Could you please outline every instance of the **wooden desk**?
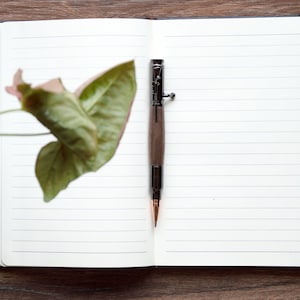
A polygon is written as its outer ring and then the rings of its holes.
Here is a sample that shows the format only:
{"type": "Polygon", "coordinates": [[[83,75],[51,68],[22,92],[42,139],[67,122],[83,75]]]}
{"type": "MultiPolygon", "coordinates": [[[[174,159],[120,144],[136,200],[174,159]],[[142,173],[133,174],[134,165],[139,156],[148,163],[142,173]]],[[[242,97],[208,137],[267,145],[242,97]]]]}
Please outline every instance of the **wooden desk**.
{"type": "MultiPolygon", "coordinates": [[[[283,299],[300,299],[300,269],[296,268],[156,268],[134,269],[70,269],[48,268],[2,268],[0,272],[0,299],[6,300],[47,299],[158,299],[283,299]]],[[[22,1],[0,0],[0,21],[95,17],[132,17],[151,18],[174,17],[212,17],[235,16],[283,16],[300,14],[300,0],[267,0],[263,1],[253,0],[246,1],[206,0],[199,1],[195,0],[170,0],[164,1],[144,0],[111,1],[73,0],[60,1],[54,0],[45,1],[35,0],[22,1]]]]}

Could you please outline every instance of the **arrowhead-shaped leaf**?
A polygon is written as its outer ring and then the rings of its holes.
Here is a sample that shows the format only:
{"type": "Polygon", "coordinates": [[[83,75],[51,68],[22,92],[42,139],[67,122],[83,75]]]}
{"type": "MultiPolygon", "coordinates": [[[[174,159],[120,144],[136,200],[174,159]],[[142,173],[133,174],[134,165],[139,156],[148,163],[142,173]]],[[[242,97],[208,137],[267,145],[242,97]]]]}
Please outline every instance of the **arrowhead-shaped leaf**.
{"type": "Polygon", "coordinates": [[[36,174],[44,194],[44,201],[51,201],[61,190],[66,188],[70,182],[85,173],[91,171],[95,171],[112,158],[116,150],[125,127],[136,91],[135,72],[133,61],[114,67],[95,79],[83,88],[78,96],[65,91],[56,92],[46,91],[41,87],[33,89],[28,84],[23,84],[17,87],[23,96],[22,103],[23,109],[31,113],[57,137],[59,141],[50,143],[41,149],[36,162],[36,174]]]}
{"type": "Polygon", "coordinates": [[[83,174],[89,171],[88,162],[77,155],[59,141],[55,142],[52,142],[43,147],[40,151],[37,159],[36,166],[36,175],[40,183],[42,189],[44,193],[44,201],[48,202],[54,198],[59,192],[67,187],[69,183],[83,174]]]}
{"type": "Polygon", "coordinates": [[[46,91],[40,88],[35,88],[27,91],[22,102],[23,109],[31,113],[44,125],[68,148],[82,158],[88,158],[95,155],[97,151],[98,142],[97,137],[96,126],[92,120],[89,117],[74,94],[66,91],[59,93],[54,93],[46,91]]]}
{"type": "Polygon", "coordinates": [[[79,96],[79,100],[89,116],[97,127],[98,145],[98,150],[94,166],[95,170],[99,168],[113,156],[123,133],[129,114],[133,99],[135,95],[136,90],[135,73],[134,64],[132,61],[127,63],[119,65],[109,70],[101,76],[97,78],[85,87],[79,96]]]}

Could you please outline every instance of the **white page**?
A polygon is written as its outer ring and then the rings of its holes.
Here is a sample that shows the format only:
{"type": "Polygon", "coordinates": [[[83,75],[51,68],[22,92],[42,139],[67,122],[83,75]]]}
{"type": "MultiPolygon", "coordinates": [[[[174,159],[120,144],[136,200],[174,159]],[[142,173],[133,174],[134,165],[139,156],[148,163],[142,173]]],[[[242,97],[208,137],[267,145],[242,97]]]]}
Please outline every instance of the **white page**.
{"type": "Polygon", "coordinates": [[[159,222],[156,232],[156,263],[160,265],[235,265],[300,266],[300,260],[300,18],[262,18],[187,20],[160,21],[155,24],[156,32],[161,48],[156,51],[165,61],[165,92],[176,92],[176,101],[165,106],[166,130],[166,149],[164,185],[159,222]]]}
{"type": "MultiPolygon", "coordinates": [[[[148,92],[148,81],[149,21],[101,19],[97,20],[51,21],[5,23],[3,27],[4,31],[5,50],[1,72],[3,80],[1,90],[12,82],[12,77],[17,68],[24,69],[24,80],[38,84],[55,77],[61,77],[66,87],[71,91],[76,89],[86,79],[119,63],[135,59],[138,89],[129,122],[116,154],[111,161],[96,173],[90,173],[73,182],[66,191],[61,192],[58,197],[47,204],[42,201],[42,193],[34,174],[34,162],[39,149],[53,138],[49,137],[17,138],[5,138],[1,152],[2,185],[1,196],[4,209],[2,214],[3,234],[3,260],[6,265],[43,266],[104,267],[144,266],[153,264],[152,223],[149,206],[147,140],[148,92]]],[[[32,116],[24,113],[18,113],[3,117],[4,122],[3,131],[16,132],[41,132],[46,131],[32,116]]],[[[2,93],[2,109],[16,108],[20,105],[12,96],[2,93]]]]}
{"type": "MultiPolygon", "coordinates": [[[[0,221],[0,264],[3,265],[2,260],[2,224],[0,221]]],[[[1,59],[2,57],[2,49],[3,45],[2,38],[2,24],[0,24],[0,62],[2,61],[1,59]]],[[[0,190],[1,192],[3,188],[2,186],[2,182],[1,178],[3,178],[3,170],[4,169],[0,168],[0,190]]],[[[0,136],[0,161],[2,161],[2,150],[1,152],[2,146],[2,140],[0,136]]],[[[1,196],[0,199],[0,217],[2,214],[2,207],[1,196]]],[[[2,100],[1,93],[0,92],[0,111],[2,111],[2,103],[1,98],[2,100]]],[[[1,116],[0,118],[0,133],[2,129],[2,125],[1,116]]],[[[1,87],[2,76],[0,76],[0,85],[1,87]]],[[[0,69],[2,66],[2,64],[0,63],[0,69]]]]}

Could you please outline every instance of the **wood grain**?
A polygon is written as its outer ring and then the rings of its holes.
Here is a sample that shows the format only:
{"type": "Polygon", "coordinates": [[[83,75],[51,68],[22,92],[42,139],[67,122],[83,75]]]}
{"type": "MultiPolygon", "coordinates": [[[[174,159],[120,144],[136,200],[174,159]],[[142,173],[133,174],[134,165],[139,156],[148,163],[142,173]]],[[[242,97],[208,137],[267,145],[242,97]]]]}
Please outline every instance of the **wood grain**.
{"type": "Polygon", "coordinates": [[[166,0],[162,1],[144,0],[128,0],[124,1],[116,0],[109,1],[77,0],[62,1],[54,0],[43,1],[37,0],[19,1],[1,0],[0,5],[0,20],[4,21],[13,20],[28,20],[47,19],[70,18],[88,18],[111,17],[157,18],[184,17],[212,17],[235,16],[271,16],[296,15],[300,14],[300,0],[267,0],[263,1],[253,0],[234,0],[230,1],[222,0],[166,0]]]}
{"type": "MultiPolygon", "coordinates": [[[[52,268],[0,268],[0,300],[71,299],[182,299],[220,299],[224,300],[245,299],[300,299],[300,270],[296,268],[243,268],[162,268],[128,269],[74,269],[52,268]]],[[[231,1],[221,0],[212,1],[208,0],[196,1],[173,0],[159,1],[142,0],[107,1],[77,0],[59,1],[55,0],[45,1],[38,0],[18,1],[0,0],[0,21],[75,18],[120,17],[149,18],[194,17],[270,16],[300,15],[300,0],[268,0],[264,1],[252,0],[248,1],[238,0],[231,1]]]]}
{"type": "Polygon", "coordinates": [[[294,299],[300,299],[300,273],[298,269],[274,268],[156,268],[134,269],[110,269],[104,270],[88,269],[26,268],[7,268],[0,271],[0,299],[42,300],[67,299],[85,300],[90,299],[139,299],[204,299],[208,300],[215,299],[229,300],[242,299],[294,299]]]}

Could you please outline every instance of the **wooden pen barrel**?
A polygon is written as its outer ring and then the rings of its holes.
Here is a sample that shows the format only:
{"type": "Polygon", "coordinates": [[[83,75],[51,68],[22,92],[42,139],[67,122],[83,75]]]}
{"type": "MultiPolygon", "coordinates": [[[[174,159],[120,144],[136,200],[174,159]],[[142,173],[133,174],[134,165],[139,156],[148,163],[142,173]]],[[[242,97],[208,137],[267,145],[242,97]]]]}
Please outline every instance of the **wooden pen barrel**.
{"type": "Polygon", "coordinates": [[[162,166],[163,163],[164,153],[164,110],[163,106],[153,106],[151,107],[150,118],[150,161],[151,165],[158,166],[162,166]]]}

